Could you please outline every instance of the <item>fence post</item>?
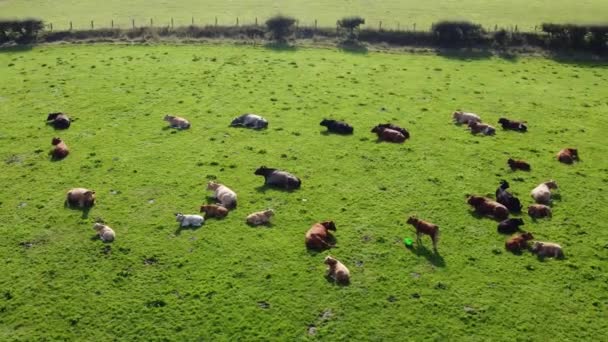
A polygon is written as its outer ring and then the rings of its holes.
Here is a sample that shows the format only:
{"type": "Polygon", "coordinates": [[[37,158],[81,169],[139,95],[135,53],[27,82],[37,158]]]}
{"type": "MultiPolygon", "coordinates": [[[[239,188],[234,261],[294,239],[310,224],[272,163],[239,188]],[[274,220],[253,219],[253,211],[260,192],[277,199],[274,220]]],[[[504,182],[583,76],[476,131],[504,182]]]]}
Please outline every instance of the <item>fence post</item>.
{"type": "Polygon", "coordinates": [[[397,31],[401,30],[400,29],[400,22],[397,22],[397,31]]]}
{"type": "Polygon", "coordinates": [[[219,26],[218,25],[218,19],[216,15],[215,20],[215,27],[219,26]]]}
{"type": "Polygon", "coordinates": [[[111,28],[114,28],[114,21],[112,18],[111,23],[111,28]]]}
{"type": "Polygon", "coordinates": [[[72,21],[70,21],[70,30],[71,32],[73,28],[72,21]]]}
{"type": "Polygon", "coordinates": [[[494,30],[495,32],[498,31],[498,28],[496,23],[495,26],[494,30]]]}
{"type": "Polygon", "coordinates": [[[238,28],[239,24],[239,19],[240,18],[236,17],[236,25],[238,28]]]}
{"type": "Polygon", "coordinates": [[[171,21],[171,28],[175,27],[174,26],[174,19],[172,16],[171,21]]]}
{"type": "Polygon", "coordinates": [[[314,23],[315,31],[317,28],[317,19],[315,19],[314,23]]]}
{"type": "Polygon", "coordinates": [[[150,27],[153,27],[153,20],[154,19],[150,18],[150,27]]]}
{"type": "Polygon", "coordinates": [[[95,21],[91,20],[91,29],[94,29],[94,22],[95,21]]]}
{"type": "Polygon", "coordinates": [[[255,26],[258,26],[258,19],[256,16],[255,21],[255,26]]]}
{"type": "Polygon", "coordinates": [[[413,30],[415,33],[416,29],[416,23],[414,23],[413,26],[413,30]]]}
{"type": "Polygon", "coordinates": [[[192,17],[191,24],[193,27],[194,25],[194,17],[192,17]]]}
{"type": "Polygon", "coordinates": [[[48,24],[50,25],[50,30],[52,33],[53,29],[53,24],[52,23],[48,24]]]}
{"type": "Polygon", "coordinates": [[[379,30],[382,30],[382,21],[379,21],[379,30]]]}
{"type": "Polygon", "coordinates": [[[135,29],[135,21],[136,20],[132,19],[132,28],[135,29]]]}

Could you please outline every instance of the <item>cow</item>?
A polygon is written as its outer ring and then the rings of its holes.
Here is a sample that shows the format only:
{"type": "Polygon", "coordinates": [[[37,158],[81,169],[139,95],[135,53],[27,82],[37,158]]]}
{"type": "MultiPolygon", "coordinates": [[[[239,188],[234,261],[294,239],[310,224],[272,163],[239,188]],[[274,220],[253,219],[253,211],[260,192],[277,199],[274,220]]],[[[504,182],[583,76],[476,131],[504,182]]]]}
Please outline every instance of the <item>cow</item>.
{"type": "Polygon", "coordinates": [[[228,214],[229,210],[224,207],[217,205],[202,205],[200,208],[200,212],[205,214],[205,218],[213,217],[220,218],[225,218],[228,214]]]}
{"type": "Polygon", "coordinates": [[[49,154],[51,154],[53,160],[60,160],[66,157],[69,153],[69,149],[67,145],[60,138],[56,137],[54,138],[53,138],[51,143],[55,146],[54,147],[50,152],[49,154]]]}
{"type": "Polygon", "coordinates": [[[453,114],[453,121],[454,119],[457,124],[467,124],[467,125],[472,122],[481,122],[481,119],[477,114],[464,112],[460,111],[455,111],[453,114]]]}
{"type": "Polygon", "coordinates": [[[498,225],[497,230],[499,233],[506,234],[512,234],[516,232],[521,230],[520,227],[521,226],[525,224],[522,218],[511,218],[501,221],[498,225]]]}
{"type": "Polygon", "coordinates": [[[305,236],[305,244],[308,249],[319,250],[335,247],[333,235],[328,231],[336,231],[335,223],[332,221],[325,221],[320,223],[315,223],[307,232],[305,236]]]}
{"type": "Polygon", "coordinates": [[[353,134],[354,130],[354,128],[350,125],[345,122],[328,119],[323,119],[319,125],[327,127],[327,131],[332,133],[348,135],[353,134]]]}
{"type": "Polygon", "coordinates": [[[499,220],[504,220],[508,218],[509,212],[508,208],[505,206],[488,198],[483,197],[479,196],[469,196],[468,201],[467,199],[468,204],[474,207],[476,212],[481,215],[486,215],[491,216],[499,220]]]}
{"type": "Polygon", "coordinates": [[[531,251],[536,254],[540,258],[548,257],[559,258],[564,258],[564,254],[561,246],[558,244],[550,242],[546,242],[534,241],[531,251]]]}
{"type": "Polygon", "coordinates": [[[512,130],[522,132],[526,132],[527,130],[527,126],[524,121],[518,121],[510,120],[506,118],[500,118],[498,121],[499,124],[501,124],[503,129],[506,130],[512,130]]]}
{"type": "Polygon", "coordinates": [[[575,161],[579,161],[578,150],[573,148],[565,148],[560,151],[557,155],[557,159],[561,162],[567,164],[571,164],[575,161]]]}
{"type": "Polygon", "coordinates": [[[531,170],[531,168],[530,164],[524,161],[520,160],[515,160],[511,158],[509,158],[507,162],[512,171],[518,170],[529,171],[531,170]]]}
{"type": "Polygon", "coordinates": [[[253,213],[247,216],[246,221],[248,224],[254,226],[266,224],[270,223],[270,218],[274,215],[274,211],[271,209],[253,213]]]}
{"type": "Polygon", "coordinates": [[[233,119],[230,125],[232,127],[242,127],[256,129],[264,129],[268,127],[268,121],[264,118],[256,114],[247,113],[233,119]]]}
{"type": "Polygon", "coordinates": [[[509,183],[505,180],[501,180],[500,185],[497,189],[495,193],[497,202],[503,205],[508,208],[510,212],[517,213],[521,212],[522,206],[519,199],[512,194],[507,191],[509,187],[509,183]]]}
{"type": "Polygon", "coordinates": [[[264,176],[265,180],[265,185],[280,188],[287,190],[299,189],[301,186],[301,180],[297,177],[289,172],[267,167],[266,166],[262,166],[255,170],[254,175],[264,176]]]}
{"type": "Polygon", "coordinates": [[[419,219],[414,216],[410,216],[407,221],[407,223],[415,227],[416,231],[417,242],[420,247],[421,243],[421,237],[424,233],[424,235],[429,235],[432,241],[434,251],[437,252],[437,245],[439,238],[440,231],[438,226],[429,222],[419,219]]]}
{"type": "Polygon", "coordinates": [[[180,222],[180,227],[182,228],[191,226],[196,227],[200,227],[204,223],[204,219],[202,216],[198,215],[185,215],[180,213],[176,213],[175,215],[177,223],[178,222],[180,222]]]}
{"type": "Polygon", "coordinates": [[[546,205],[542,204],[533,204],[528,207],[528,213],[530,217],[534,218],[538,218],[551,217],[552,213],[551,208],[546,205]]]}
{"type": "Polygon", "coordinates": [[[191,126],[189,122],[189,121],[184,118],[176,116],[169,115],[165,115],[164,120],[165,121],[169,122],[171,128],[183,129],[187,129],[191,126]]]}
{"type": "Polygon", "coordinates": [[[65,129],[69,128],[71,124],[71,120],[70,119],[65,113],[57,112],[56,113],[52,113],[48,114],[47,119],[47,124],[51,125],[56,129],[65,129]]]}
{"type": "Polygon", "coordinates": [[[335,282],[340,285],[348,285],[350,282],[350,272],[346,266],[336,259],[330,256],[327,256],[324,261],[325,264],[328,265],[327,272],[327,276],[335,282]]]}
{"type": "Polygon", "coordinates": [[[95,191],[84,188],[74,188],[68,191],[67,196],[65,203],[68,207],[88,208],[92,207],[95,203],[95,191]]]}
{"type": "Polygon", "coordinates": [[[108,226],[101,223],[95,223],[93,227],[93,228],[97,233],[97,234],[103,242],[110,242],[114,241],[115,237],[115,233],[113,229],[108,226]]]}
{"type": "Polygon", "coordinates": [[[405,138],[408,139],[410,138],[410,133],[406,129],[396,125],[389,123],[385,123],[387,124],[379,124],[373,128],[386,128],[397,131],[404,135],[405,138]]]}
{"type": "Polygon", "coordinates": [[[210,181],[207,185],[207,190],[211,190],[214,191],[214,198],[220,202],[218,204],[227,209],[235,209],[237,205],[237,196],[235,192],[226,186],[216,182],[210,181]]]}
{"type": "Polygon", "coordinates": [[[550,181],[542,183],[535,188],[531,191],[531,195],[534,199],[536,203],[543,204],[549,204],[551,200],[551,194],[552,196],[551,190],[558,188],[557,184],[554,180],[550,180],[550,181]]]}
{"type": "Polygon", "coordinates": [[[515,235],[506,241],[505,245],[506,249],[514,253],[520,253],[524,249],[529,248],[528,241],[534,238],[532,234],[527,232],[521,234],[515,235]]]}
{"type": "Polygon", "coordinates": [[[495,133],[495,128],[487,124],[482,123],[473,121],[468,123],[468,126],[472,134],[476,134],[481,133],[484,135],[494,135],[495,133]]]}
{"type": "Polygon", "coordinates": [[[406,140],[406,136],[402,133],[398,131],[391,129],[383,127],[375,126],[371,131],[372,133],[376,133],[379,141],[385,141],[397,143],[402,143],[406,140]]]}

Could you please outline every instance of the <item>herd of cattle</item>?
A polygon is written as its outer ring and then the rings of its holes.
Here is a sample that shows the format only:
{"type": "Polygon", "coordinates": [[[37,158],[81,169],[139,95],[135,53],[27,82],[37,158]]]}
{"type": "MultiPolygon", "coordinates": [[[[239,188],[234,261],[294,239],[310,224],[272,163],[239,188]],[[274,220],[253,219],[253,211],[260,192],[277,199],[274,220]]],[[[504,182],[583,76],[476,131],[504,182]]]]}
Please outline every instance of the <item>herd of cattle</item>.
{"type": "MultiPolygon", "coordinates": [[[[517,254],[527,249],[541,257],[563,257],[562,247],[556,243],[536,241],[530,246],[529,241],[534,239],[532,233],[521,231],[520,226],[525,225],[522,218],[507,218],[512,213],[521,213],[522,207],[520,200],[508,191],[510,185],[504,179],[496,190],[496,200],[482,196],[468,195],[467,203],[472,206],[477,215],[488,216],[500,221],[497,230],[504,234],[514,234],[505,243],[506,249],[517,254]]],[[[203,215],[175,213],[176,220],[182,228],[193,226],[200,227],[207,217],[224,218],[237,207],[237,193],[221,183],[209,181],[206,189],[212,191],[216,204],[201,205],[200,210],[203,215]]],[[[531,191],[531,196],[536,202],[528,207],[528,215],[534,219],[552,216],[550,204],[552,195],[551,190],[557,189],[557,182],[550,180],[539,185],[531,191]]],[[[334,221],[325,221],[313,225],[305,235],[305,244],[308,249],[323,250],[335,247],[335,239],[329,231],[337,231],[334,221]]],[[[301,188],[301,179],[286,171],[261,166],[253,174],[265,177],[265,185],[290,191],[301,188]]],[[[472,134],[495,135],[495,128],[482,122],[479,115],[458,111],[453,113],[453,120],[460,125],[467,125],[472,134]]],[[[409,132],[404,128],[389,123],[376,125],[370,132],[376,133],[379,141],[401,143],[410,138],[409,132]]],[[[408,218],[407,223],[412,225],[416,230],[417,243],[421,245],[421,236],[428,235],[431,239],[436,254],[440,231],[438,226],[413,216],[408,218]]],[[[93,206],[95,202],[95,191],[83,188],[74,188],[67,193],[66,206],[85,209],[93,206]]],[[[340,284],[348,284],[351,275],[347,267],[335,258],[327,256],[324,261],[328,268],[328,277],[340,284]]],[[[257,114],[244,114],[232,120],[230,126],[263,129],[268,127],[268,121],[257,114]]],[[[319,125],[327,127],[328,132],[345,135],[354,133],[354,128],[346,122],[325,119],[319,125]]],[[[245,221],[252,226],[268,224],[275,211],[270,209],[249,214],[245,221]]],[[[65,113],[50,113],[47,118],[47,123],[58,129],[68,129],[72,121],[65,113]]],[[[68,146],[59,138],[55,137],[51,140],[54,147],[50,153],[53,159],[58,160],[65,158],[69,153],[68,146]]],[[[93,227],[102,241],[111,243],[115,238],[115,232],[108,225],[98,222],[93,227]]],[[[571,164],[579,159],[577,149],[565,148],[558,153],[557,158],[561,163],[571,164]]],[[[500,118],[499,122],[505,130],[527,132],[527,124],[523,122],[500,118]]],[[[190,122],[182,117],[167,115],[163,118],[172,128],[187,129],[191,127],[190,122]]],[[[530,171],[531,167],[527,162],[509,158],[507,162],[512,170],[530,171]]]]}

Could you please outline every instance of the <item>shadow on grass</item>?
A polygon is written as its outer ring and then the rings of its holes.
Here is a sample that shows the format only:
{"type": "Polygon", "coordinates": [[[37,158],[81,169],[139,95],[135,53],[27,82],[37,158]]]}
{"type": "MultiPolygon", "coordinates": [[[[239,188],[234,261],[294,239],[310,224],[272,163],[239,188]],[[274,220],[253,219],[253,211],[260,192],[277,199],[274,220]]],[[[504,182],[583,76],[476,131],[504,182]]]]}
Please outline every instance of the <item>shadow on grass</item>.
{"type": "Polygon", "coordinates": [[[599,55],[586,52],[560,51],[554,51],[549,53],[548,58],[556,62],[563,64],[574,65],[578,67],[585,68],[595,68],[599,67],[608,68],[608,57],[605,55],[599,55]]]}
{"type": "Polygon", "coordinates": [[[35,45],[33,44],[25,44],[23,45],[18,45],[12,46],[0,47],[0,54],[3,53],[14,53],[27,52],[32,50],[35,45]]]}
{"type": "Polygon", "coordinates": [[[201,228],[202,228],[203,225],[196,227],[198,226],[192,226],[182,227],[180,224],[174,233],[177,236],[181,235],[181,232],[184,230],[190,230],[195,231],[201,228]]]}
{"type": "Polygon", "coordinates": [[[272,42],[270,43],[264,44],[264,48],[277,52],[294,52],[298,49],[294,46],[284,42],[272,42]]]}
{"type": "Polygon", "coordinates": [[[467,61],[473,61],[485,59],[488,59],[494,56],[493,52],[487,49],[475,49],[471,48],[467,49],[456,49],[440,48],[436,50],[438,55],[449,59],[453,59],[467,61]]]}
{"type": "Polygon", "coordinates": [[[443,257],[438,253],[440,252],[434,252],[430,250],[425,246],[421,244],[417,244],[415,248],[407,248],[410,250],[418,256],[420,256],[424,257],[435,266],[438,267],[445,267],[445,261],[443,257]]]}
{"type": "Polygon", "coordinates": [[[368,50],[366,46],[360,42],[356,41],[344,41],[337,44],[338,48],[344,52],[356,54],[367,54],[368,50]]]}
{"type": "Polygon", "coordinates": [[[350,285],[350,281],[344,282],[340,282],[336,281],[328,274],[326,274],[325,277],[326,281],[333,284],[337,286],[346,286],[350,285]]]}
{"type": "Polygon", "coordinates": [[[291,193],[298,190],[299,189],[287,189],[274,186],[269,186],[271,185],[264,184],[264,185],[256,187],[255,190],[260,193],[265,193],[270,190],[274,190],[275,191],[291,193]]]}
{"type": "Polygon", "coordinates": [[[307,251],[310,256],[316,256],[328,250],[338,248],[337,243],[338,242],[337,238],[333,235],[329,234],[327,238],[327,242],[332,246],[319,249],[306,247],[307,251]]]}
{"type": "Polygon", "coordinates": [[[246,223],[249,227],[254,228],[262,227],[265,228],[271,228],[275,225],[271,222],[267,222],[262,224],[258,224],[256,225],[248,222],[246,223]]]}
{"type": "Polygon", "coordinates": [[[75,211],[79,211],[82,213],[81,217],[82,219],[86,219],[89,217],[89,213],[91,209],[90,207],[84,208],[74,207],[68,206],[67,201],[65,202],[64,203],[64,207],[71,210],[75,211]]]}

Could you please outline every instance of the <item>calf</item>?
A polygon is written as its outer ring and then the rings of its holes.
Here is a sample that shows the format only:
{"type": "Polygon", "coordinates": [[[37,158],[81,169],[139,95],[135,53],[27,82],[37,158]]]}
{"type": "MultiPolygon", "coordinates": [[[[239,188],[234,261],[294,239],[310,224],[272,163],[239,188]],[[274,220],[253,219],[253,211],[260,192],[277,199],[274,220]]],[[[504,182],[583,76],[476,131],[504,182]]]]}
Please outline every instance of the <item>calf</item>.
{"type": "Polygon", "coordinates": [[[495,193],[497,202],[503,205],[508,208],[510,212],[518,213],[521,212],[522,206],[519,199],[510,193],[505,189],[509,189],[509,184],[506,180],[502,180],[500,184],[499,189],[498,187],[495,193]]]}
{"type": "Polygon", "coordinates": [[[524,249],[528,249],[528,241],[534,238],[532,234],[528,232],[516,235],[507,240],[505,244],[506,249],[514,253],[520,253],[524,249]]]}
{"type": "Polygon", "coordinates": [[[322,250],[327,248],[336,247],[333,243],[334,239],[332,235],[329,231],[336,231],[335,225],[333,221],[324,221],[326,222],[317,223],[312,226],[307,232],[305,236],[305,244],[308,249],[318,250],[322,250]]]}
{"type": "Polygon", "coordinates": [[[56,129],[66,129],[70,127],[71,121],[69,117],[64,113],[58,112],[54,113],[52,113],[48,114],[47,119],[47,124],[53,125],[52,126],[56,129]]]}
{"type": "Polygon", "coordinates": [[[328,270],[327,277],[333,279],[337,284],[344,285],[348,285],[350,282],[350,272],[346,266],[336,259],[328,255],[323,262],[328,266],[327,272],[328,270]]]}
{"type": "Polygon", "coordinates": [[[518,231],[520,231],[520,226],[525,224],[523,220],[520,218],[510,218],[499,223],[497,229],[498,232],[504,234],[512,234],[518,231]]]}
{"type": "Polygon", "coordinates": [[[108,226],[101,223],[95,223],[93,227],[93,228],[97,233],[100,238],[103,242],[110,242],[114,241],[115,237],[115,233],[112,228],[108,226]]]}
{"type": "Polygon", "coordinates": [[[571,164],[575,161],[579,161],[578,151],[577,149],[569,148],[565,148],[560,151],[557,155],[557,159],[561,162],[567,164],[571,164]]]}
{"type": "Polygon", "coordinates": [[[480,118],[477,114],[464,112],[460,111],[455,111],[453,114],[453,121],[454,119],[457,124],[468,124],[472,122],[481,122],[480,118]]]}
{"type": "Polygon", "coordinates": [[[559,258],[563,258],[564,254],[562,248],[559,244],[549,242],[545,242],[535,241],[532,247],[532,252],[536,254],[540,258],[548,257],[559,258]]]}
{"type": "Polygon", "coordinates": [[[506,118],[500,118],[498,122],[500,124],[501,124],[503,129],[506,130],[512,130],[521,132],[525,132],[527,131],[527,127],[523,121],[518,121],[510,120],[506,118]]]}
{"type": "Polygon", "coordinates": [[[198,215],[186,215],[179,213],[175,214],[176,218],[176,222],[180,222],[180,227],[189,227],[187,226],[200,227],[204,223],[204,219],[202,216],[198,215]]]}
{"type": "Polygon", "coordinates": [[[268,127],[268,121],[264,118],[258,115],[254,114],[247,113],[233,119],[230,126],[235,127],[243,127],[255,129],[264,129],[268,127]]]}
{"type": "Polygon", "coordinates": [[[254,226],[266,224],[270,223],[270,218],[274,215],[274,211],[271,209],[253,213],[248,216],[247,217],[246,222],[250,225],[254,226]]]}
{"type": "Polygon", "coordinates": [[[221,218],[225,218],[228,214],[229,210],[224,207],[216,205],[202,205],[200,208],[200,212],[202,213],[204,212],[206,218],[211,217],[221,218]]]}
{"type": "Polygon", "coordinates": [[[476,134],[481,133],[484,135],[494,135],[495,133],[495,128],[487,124],[482,123],[473,121],[474,122],[469,122],[468,126],[472,134],[476,134]]]}
{"type": "Polygon", "coordinates": [[[171,128],[183,129],[187,129],[191,126],[189,122],[189,121],[184,118],[176,116],[166,115],[163,120],[169,122],[171,128]]]}
{"type": "Polygon", "coordinates": [[[237,196],[235,192],[226,186],[216,182],[210,181],[207,186],[207,190],[211,190],[214,191],[214,198],[220,202],[218,204],[227,209],[232,209],[236,208],[237,204],[237,196]]]}
{"type": "Polygon", "coordinates": [[[299,178],[288,172],[279,170],[272,168],[267,168],[266,166],[262,166],[254,172],[255,175],[264,176],[265,180],[265,185],[281,188],[288,190],[299,189],[301,185],[301,181],[299,178]]]}
{"type": "Polygon", "coordinates": [[[398,131],[391,129],[377,126],[372,129],[371,133],[376,133],[379,141],[385,141],[397,143],[403,143],[406,139],[405,135],[398,131]]]}
{"type": "Polygon", "coordinates": [[[551,200],[551,194],[552,196],[551,189],[557,189],[558,187],[554,180],[550,180],[550,181],[542,183],[535,188],[531,191],[531,195],[534,199],[536,203],[543,204],[549,204],[551,200]]]}
{"type": "Polygon", "coordinates": [[[514,171],[520,169],[518,170],[529,171],[531,170],[531,168],[530,164],[524,161],[520,160],[515,160],[511,158],[508,159],[508,164],[510,168],[514,171]]]}
{"type": "Polygon", "coordinates": [[[528,207],[528,214],[533,218],[538,218],[551,217],[552,213],[551,208],[546,205],[540,204],[533,204],[528,207]]]}
{"type": "Polygon", "coordinates": [[[52,145],[54,145],[54,148],[50,152],[52,159],[56,160],[60,160],[64,158],[69,154],[69,150],[67,146],[60,138],[56,137],[52,139],[52,145]]]}
{"type": "Polygon", "coordinates": [[[421,245],[421,236],[424,234],[429,235],[432,241],[434,251],[437,252],[437,245],[439,238],[440,231],[438,226],[429,222],[421,220],[413,216],[408,218],[407,223],[415,227],[417,240],[418,245],[421,245]]]}
{"type": "Polygon", "coordinates": [[[506,206],[503,205],[490,199],[479,196],[470,196],[468,199],[468,204],[474,207],[476,212],[481,215],[486,215],[494,217],[495,219],[504,220],[508,218],[509,212],[506,206]]]}
{"type": "Polygon", "coordinates": [[[330,132],[340,134],[353,134],[354,128],[350,125],[344,122],[333,120],[323,119],[319,125],[327,127],[327,131],[330,132]]]}
{"type": "Polygon", "coordinates": [[[67,197],[65,203],[67,206],[72,207],[85,208],[89,208],[93,206],[95,202],[95,191],[83,188],[74,188],[67,192],[67,197]]]}
{"type": "Polygon", "coordinates": [[[384,124],[380,124],[373,128],[386,128],[400,132],[402,134],[403,134],[406,139],[409,139],[410,137],[409,131],[406,130],[406,129],[396,125],[388,123],[384,124]]]}

